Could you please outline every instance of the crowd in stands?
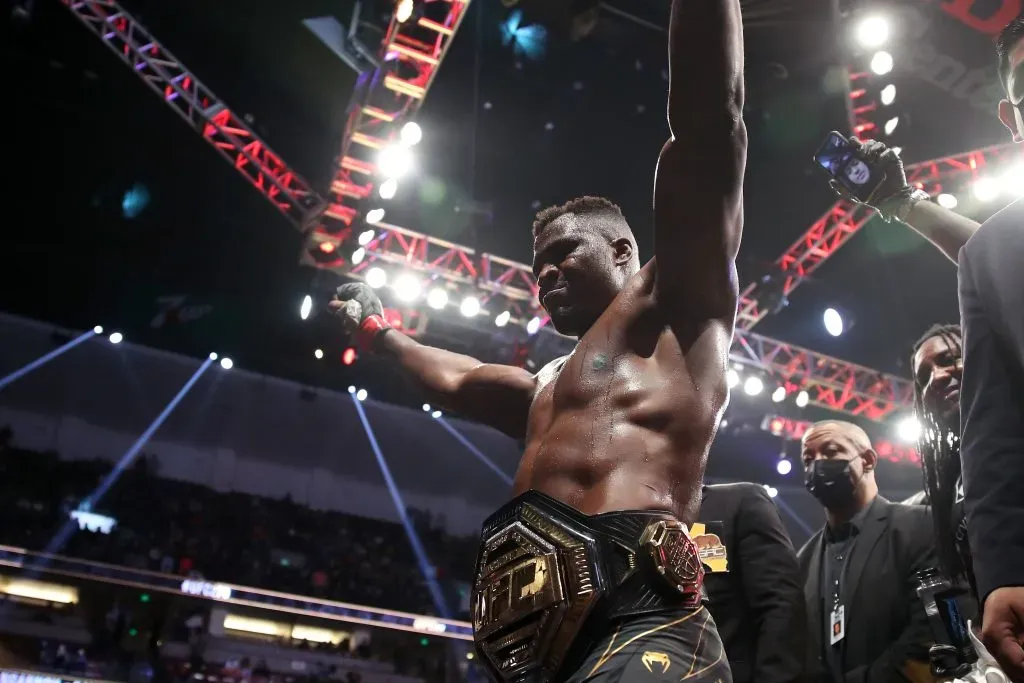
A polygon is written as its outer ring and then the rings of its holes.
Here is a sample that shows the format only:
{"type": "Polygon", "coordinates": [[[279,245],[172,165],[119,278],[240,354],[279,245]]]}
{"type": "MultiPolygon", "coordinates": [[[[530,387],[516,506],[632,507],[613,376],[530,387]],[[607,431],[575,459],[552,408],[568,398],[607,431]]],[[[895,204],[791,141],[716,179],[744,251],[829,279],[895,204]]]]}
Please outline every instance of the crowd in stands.
{"type": "MultiPolygon", "coordinates": [[[[417,613],[437,614],[403,529],[399,524],[306,508],[287,499],[277,500],[238,493],[222,493],[199,485],[160,478],[152,460],[142,457],[121,475],[92,511],[118,520],[110,534],[76,530],[58,552],[65,555],[153,570],[417,613]]],[[[83,503],[111,471],[111,464],[101,461],[61,461],[56,454],[24,451],[10,446],[10,432],[0,435],[0,544],[43,551],[69,522],[69,514],[83,503]]],[[[421,513],[412,514],[451,608],[458,608],[457,586],[470,578],[477,539],[451,537],[421,513]]]]}

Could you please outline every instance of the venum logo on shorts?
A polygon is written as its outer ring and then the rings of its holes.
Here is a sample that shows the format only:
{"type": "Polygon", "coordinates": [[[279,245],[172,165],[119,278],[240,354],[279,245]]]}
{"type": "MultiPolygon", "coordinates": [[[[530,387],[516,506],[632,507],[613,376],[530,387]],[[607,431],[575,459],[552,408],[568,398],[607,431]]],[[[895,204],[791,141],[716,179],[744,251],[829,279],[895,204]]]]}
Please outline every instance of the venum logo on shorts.
{"type": "Polygon", "coordinates": [[[660,674],[667,673],[671,663],[668,655],[664,653],[651,651],[645,651],[642,656],[641,662],[649,672],[654,673],[654,667],[660,668],[660,674]]]}

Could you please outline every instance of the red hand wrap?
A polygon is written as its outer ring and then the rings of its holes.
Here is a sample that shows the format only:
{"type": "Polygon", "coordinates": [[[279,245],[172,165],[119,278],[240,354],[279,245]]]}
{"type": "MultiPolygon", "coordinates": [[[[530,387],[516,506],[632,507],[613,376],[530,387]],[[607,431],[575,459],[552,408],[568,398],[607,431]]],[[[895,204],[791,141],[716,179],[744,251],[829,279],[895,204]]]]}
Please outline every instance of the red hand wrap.
{"type": "Polygon", "coordinates": [[[392,325],[381,315],[370,315],[364,319],[356,333],[354,341],[358,350],[365,352],[372,352],[374,349],[374,343],[379,334],[387,330],[392,329],[392,325]]]}

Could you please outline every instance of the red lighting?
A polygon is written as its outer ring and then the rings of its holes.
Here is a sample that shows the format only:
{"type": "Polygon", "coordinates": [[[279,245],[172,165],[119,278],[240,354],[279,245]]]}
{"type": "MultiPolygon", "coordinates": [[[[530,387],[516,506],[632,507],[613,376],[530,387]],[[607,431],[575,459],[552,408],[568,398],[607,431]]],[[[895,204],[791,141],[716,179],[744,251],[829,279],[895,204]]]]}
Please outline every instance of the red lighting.
{"type": "Polygon", "coordinates": [[[322,242],[319,246],[320,250],[325,253],[329,254],[335,251],[336,247],[332,242],[322,242]]]}
{"type": "Polygon", "coordinates": [[[772,419],[769,425],[769,430],[772,434],[777,436],[782,434],[785,427],[785,421],[780,418],[772,419]]]}
{"type": "Polygon", "coordinates": [[[353,364],[357,358],[357,353],[355,349],[351,347],[347,347],[343,352],[342,357],[342,361],[344,365],[349,366],[353,364]]]}

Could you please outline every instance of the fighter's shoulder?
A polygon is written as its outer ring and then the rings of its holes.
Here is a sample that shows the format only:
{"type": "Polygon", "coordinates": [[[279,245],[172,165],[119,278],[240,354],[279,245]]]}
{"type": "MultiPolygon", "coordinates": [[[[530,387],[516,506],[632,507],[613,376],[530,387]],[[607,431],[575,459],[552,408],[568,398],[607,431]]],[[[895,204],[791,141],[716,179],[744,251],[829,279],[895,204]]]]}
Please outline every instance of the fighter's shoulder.
{"type": "Polygon", "coordinates": [[[770,498],[764,486],[750,482],[729,482],[731,483],[709,484],[706,488],[706,493],[737,499],[738,500],[756,498],[770,498]]]}
{"type": "Polygon", "coordinates": [[[543,385],[553,380],[559,373],[570,355],[565,355],[554,359],[542,367],[534,376],[535,380],[538,385],[543,385]]]}

